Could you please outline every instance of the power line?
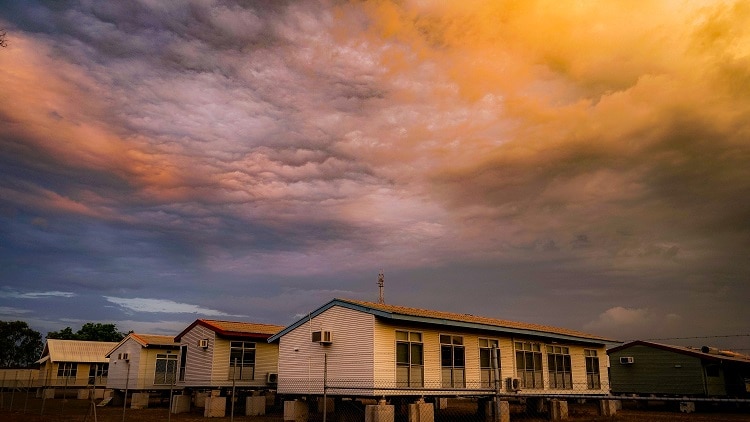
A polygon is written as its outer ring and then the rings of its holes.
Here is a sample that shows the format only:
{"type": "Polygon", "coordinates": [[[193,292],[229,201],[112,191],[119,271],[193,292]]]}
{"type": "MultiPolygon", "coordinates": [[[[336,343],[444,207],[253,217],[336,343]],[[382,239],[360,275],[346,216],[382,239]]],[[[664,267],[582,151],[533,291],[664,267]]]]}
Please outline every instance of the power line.
{"type": "Polygon", "coordinates": [[[661,338],[657,338],[645,339],[645,341],[666,340],[674,340],[697,339],[721,338],[744,337],[750,337],[750,334],[731,334],[729,335],[723,335],[701,336],[681,337],[661,338]]]}

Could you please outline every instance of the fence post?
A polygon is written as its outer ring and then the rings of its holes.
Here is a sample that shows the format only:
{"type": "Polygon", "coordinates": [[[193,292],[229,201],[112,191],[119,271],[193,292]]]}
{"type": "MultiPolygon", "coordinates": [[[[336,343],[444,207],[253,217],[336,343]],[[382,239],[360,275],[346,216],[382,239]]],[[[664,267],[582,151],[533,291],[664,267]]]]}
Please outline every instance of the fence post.
{"type": "Polygon", "coordinates": [[[323,422],[326,422],[327,418],[327,353],[324,353],[324,357],[323,386],[323,422]]]}

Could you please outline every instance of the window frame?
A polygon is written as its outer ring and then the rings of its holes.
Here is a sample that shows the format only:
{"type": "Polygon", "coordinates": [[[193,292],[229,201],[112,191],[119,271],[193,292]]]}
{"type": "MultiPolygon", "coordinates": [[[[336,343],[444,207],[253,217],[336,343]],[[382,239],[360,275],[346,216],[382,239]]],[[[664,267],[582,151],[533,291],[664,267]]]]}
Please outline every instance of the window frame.
{"type": "Polygon", "coordinates": [[[501,361],[499,345],[499,339],[479,337],[478,339],[480,376],[480,384],[481,388],[494,388],[495,376],[495,368],[492,367],[493,362],[492,355],[492,349],[494,348],[498,350],[498,365],[497,369],[499,374],[501,367],[501,361]],[[484,358],[482,354],[489,354],[486,358],[489,366],[483,366],[482,362],[484,358]]]}
{"type": "Polygon", "coordinates": [[[155,363],[153,385],[173,385],[176,381],[176,377],[178,362],[178,355],[171,353],[160,353],[156,355],[155,363]],[[160,363],[164,366],[164,371],[159,371],[160,367],[160,363]],[[170,373],[170,368],[172,369],[170,373]]]}
{"type": "Polygon", "coordinates": [[[601,389],[600,361],[599,360],[598,351],[594,349],[584,349],[585,362],[586,366],[587,385],[587,389],[593,390],[596,389],[601,389]]]}
{"type": "Polygon", "coordinates": [[[59,362],[57,370],[57,379],[77,379],[78,362],[59,362]]]}
{"type": "Polygon", "coordinates": [[[572,363],[569,346],[547,345],[545,349],[547,355],[548,377],[549,389],[568,390],[573,389],[572,370],[572,363]]]}
{"type": "Polygon", "coordinates": [[[418,331],[404,330],[395,330],[395,381],[397,386],[402,387],[424,387],[424,334],[418,331]],[[403,355],[403,351],[399,354],[399,345],[403,349],[405,345],[406,351],[406,360],[400,360],[400,356],[403,355]],[[414,355],[416,350],[420,351],[418,363],[415,363],[414,355]],[[406,368],[406,380],[400,380],[401,372],[406,368]],[[399,338],[401,333],[406,338],[399,338]]]}
{"type": "Polygon", "coordinates": [[[529,389],[544,389],[543,357],[541,343],[528,341],[514,341],[514,352],[516,359],[516,375],[521,381],[521,387],[529,389]]]}
{"type": "Polygon", "coordinates": [[[255,373],[257,354],[257,342],[251,341],[238,340],[236,341],[230,341],[229,360],[229,370],[228,379],[238,381],[251,381],[255,379],[255,373]],[[235,367],[235,359],[238,352],[240,354],[240,358],[235,367]],[[236,377],[237,371],[239,367],[239,377],[236,377]],[[246,359],[246,355],[252,357],[246,359]]]}
{"type": "Polygon", "coordinates": [[[447,334],[439,334],[441,374],[441,384],[443,388],[466,388],[466,351],[463,335],[447,334]],[[446,353],[450,354],[446,362],[446,353]]]}

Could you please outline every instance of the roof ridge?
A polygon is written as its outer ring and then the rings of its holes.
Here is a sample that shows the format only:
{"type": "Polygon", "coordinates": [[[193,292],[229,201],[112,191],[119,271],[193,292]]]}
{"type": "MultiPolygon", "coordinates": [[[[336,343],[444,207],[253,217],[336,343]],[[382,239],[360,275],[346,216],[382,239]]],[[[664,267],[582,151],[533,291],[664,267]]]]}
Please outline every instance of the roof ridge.
{"type": "Polygon", "coordinates": [[[336,300],[383,310],[390,309],[394,311],[403,310],[406,315],[412,315],[420,313],[424,313],[426,317],[440,317],[457,321],[473,320],[476,322],[484,322],[496,326],[512,328],[524,328],[532,331],[547,332],[554,332],[588,338],[610,341],[615,341],[605,337],[581,331],[555,326],[502,319],[471,314],[418,308],[399,305],[384,304],[353,299],[337,298],[336,300]]]}

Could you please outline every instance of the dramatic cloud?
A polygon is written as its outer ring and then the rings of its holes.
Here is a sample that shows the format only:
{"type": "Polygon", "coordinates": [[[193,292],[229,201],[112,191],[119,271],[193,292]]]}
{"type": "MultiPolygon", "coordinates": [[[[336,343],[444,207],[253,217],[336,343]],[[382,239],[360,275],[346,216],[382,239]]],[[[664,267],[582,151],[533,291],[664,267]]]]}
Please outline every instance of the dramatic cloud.
{"type": "MultiPolygon", "coordinates": [[[[0,11],[0,26],[8,30],[9,46],[0,52],[0,96],[8,105],[0,110],[0,284],[8,292],[74,292],[76,297],[57,297],[54,308],[3,295],[0,305],[30,310],[41,325],[61,318],[111,320],[153,328],[154,314],[173,312],[179,325],[199,316],[222,316],[283,324],[336,296],[375,300],[377,272],[386,271],[386,299],[394,303],[586,329],[619,339],[749,333],[750,312],[742,299],[750,294],[750,9],[744,1],[567,3],[554,1],[250,2],[199,0],[175,2],[132,1],[16,2],[0,11]]],[[[732,337],[735,348],[750,348],[747,337],[732,337]]]]}
{"type": "Polygon", "coordinates": [[[202,308],[198,306],[190,304],[180,303],[168,300],[163,300],[143,298],[121,298],[104,296],[106,300],[130,311],[135,312],[160,313],[186,313],[210,316],[220,316],[245,317],[241,315],[233,315],[210,309],[202,308]]]}

